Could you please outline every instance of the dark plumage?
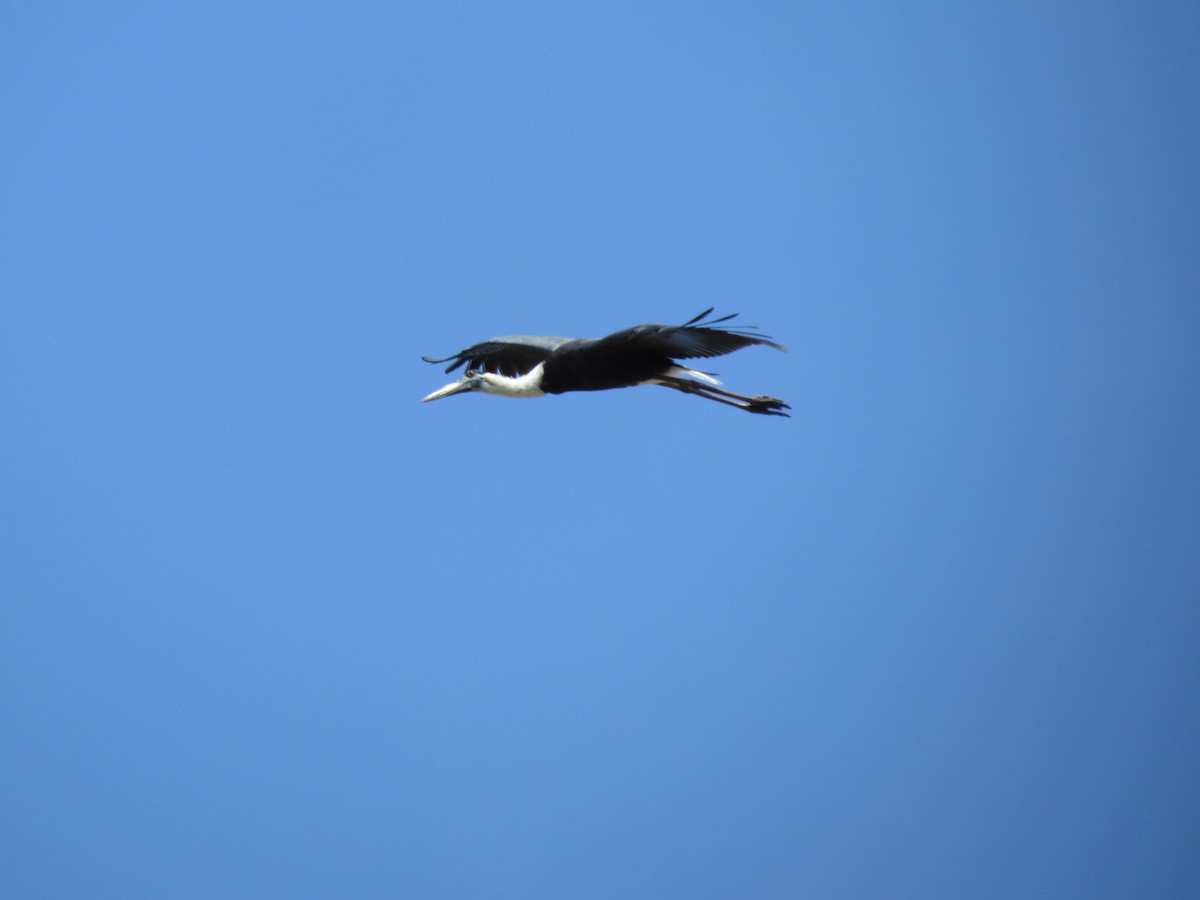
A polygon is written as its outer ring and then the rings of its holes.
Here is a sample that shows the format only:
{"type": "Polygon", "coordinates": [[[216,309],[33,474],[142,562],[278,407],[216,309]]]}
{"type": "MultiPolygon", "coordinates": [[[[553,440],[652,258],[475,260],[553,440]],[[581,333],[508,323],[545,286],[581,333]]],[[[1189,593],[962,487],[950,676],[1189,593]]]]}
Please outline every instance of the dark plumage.
{"type": "Polygon", "coordinates": [[[576,391],[602,390],[646,384],[658,384],[758,413],[786,416],[787,404],[768,396],[748,397],[719,389],[712,375],[679,366],[675,360],[718,357],[754,345],[766,345],[785,352],[785,347],[749,328],[715,327],[734,318],[736,313],[705,322],[711,308],[680,326],[648,324],[631,327],[598,339],[573,339],[561,337],[511,336],[489,339],[442,359],[421,358],[430,363],[448,363],[447,374],[466,364],[467,370],[461,379],[424,399],[428,400],[472,390],[515,396],[535,396],[576,391]]]}

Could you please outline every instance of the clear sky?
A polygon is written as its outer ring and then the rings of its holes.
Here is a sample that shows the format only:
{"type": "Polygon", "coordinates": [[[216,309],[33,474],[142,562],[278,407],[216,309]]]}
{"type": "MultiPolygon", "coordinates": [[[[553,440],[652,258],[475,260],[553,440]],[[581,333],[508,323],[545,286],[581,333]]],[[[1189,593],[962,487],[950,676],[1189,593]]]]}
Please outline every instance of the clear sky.
{"type": "Polygon", "coordinates": [[[1200,10],[1194,3],[229,3],[8,3],[0,45],[0,803],[0,896],[17,898],[410,897],[430,898],[1197,897],[1200,887],[1200,10]],[[753,348],[712,363],[732,389],[786,398],[793,419],[759,417],[654,388],[519,401],[473,395],[419,404],[448,378],[420,360],[502,333],[593,336],[642,322],[682,322],[710,305],[760,326],[792,352],[753,348]]]}

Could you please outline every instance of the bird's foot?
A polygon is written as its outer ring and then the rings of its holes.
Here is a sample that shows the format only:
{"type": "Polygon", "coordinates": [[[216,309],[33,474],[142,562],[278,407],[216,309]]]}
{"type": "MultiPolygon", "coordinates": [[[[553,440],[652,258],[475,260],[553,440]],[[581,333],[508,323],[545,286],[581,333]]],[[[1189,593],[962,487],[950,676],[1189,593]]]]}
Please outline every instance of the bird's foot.
{"type": "Polygon", "coordinates": [[[777,398],[764,394],[751,397],[745,407],[746,410],[755,413],[772,415],[789,416],[784,410],[790,409],[789,405],[777,398]]]}

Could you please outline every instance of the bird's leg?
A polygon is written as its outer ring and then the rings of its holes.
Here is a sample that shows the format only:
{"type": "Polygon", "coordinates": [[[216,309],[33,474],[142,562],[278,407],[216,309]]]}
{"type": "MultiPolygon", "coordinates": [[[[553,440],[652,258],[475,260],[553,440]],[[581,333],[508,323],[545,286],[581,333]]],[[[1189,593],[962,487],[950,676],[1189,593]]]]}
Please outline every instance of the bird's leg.
{"type": "Polygon", "coordinates": [[[659,383],[686,393],[692,394],[754,413],[783,416],[788,417],[788,413],[782,411],[791,407],[782,401],[767,395],[760,395],[752,397],[739,394],[695,381],[667,376],[662,378],[659,383]]]}
{"type": "Polygon", "coordinates": [[[763,394],[750,397],[705,384],[700,386],[702,390],[708,392],[737,400],[754,407],[763,407],[773,409],[790,409],[789,405],[776,398],[763,394]]]}
{"type": "MultiPolygon", "coordinates": [[[[790,406],[782,401],[767,395],[759,395],[752,397],[735,393],[710,384],[668,376],[663,376],[660,383],[666,386],[673,387],[686,393],[691,393],[700,395],[719,395],[741,402],[737,405],[747,408],[743,404],[755,407],[761,407],[775,409],[790,409],[790,406]]],[[[708,399],[718,399],[713,396],[708,399]]]]}

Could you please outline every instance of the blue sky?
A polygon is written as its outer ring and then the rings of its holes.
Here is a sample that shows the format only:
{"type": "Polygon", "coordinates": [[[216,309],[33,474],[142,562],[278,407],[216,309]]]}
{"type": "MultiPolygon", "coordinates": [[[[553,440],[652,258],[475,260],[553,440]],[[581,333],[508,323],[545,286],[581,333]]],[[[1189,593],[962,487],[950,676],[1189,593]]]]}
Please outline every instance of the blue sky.
{"type": "Polygon", "coordinates": [[[1190,897],[1200,891],[1200,484],[1198,10],[1191,4],[242,3],[29,5],[8,10],[0,49],[0,404],[0,530],[1,894],[16,897],[1190,897]],[[759,418],[655,388],[518,401],[476,396],[419,404],[445,377],[419,360],[501,333],[597,335],[642,322],[682,322],[710,305],[760,326],[792,351],[748,350],[714,364],[731,389],[788,399],[793,419],[759,418]]]}

